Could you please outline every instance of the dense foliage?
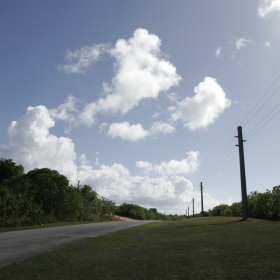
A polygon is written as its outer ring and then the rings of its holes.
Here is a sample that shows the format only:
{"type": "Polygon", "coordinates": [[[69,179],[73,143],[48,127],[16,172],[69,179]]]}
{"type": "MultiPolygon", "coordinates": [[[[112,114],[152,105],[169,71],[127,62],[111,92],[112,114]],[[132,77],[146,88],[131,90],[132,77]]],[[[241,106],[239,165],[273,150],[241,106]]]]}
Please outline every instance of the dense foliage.
{"type": "MultiPolygon", "coordinates": [[[[279,220],[280,218],[280,185],[273,187],[272,191],[268,190],[263,193],[259,193],[255,191],[250,193],[247,198],[248,202],[248,211],[249,217],[250,217],[279,220]]],[[[237,202],[232,204],[231,206],[224,204],[219,205],[208,211],[208,214],[214,216],[242,216],[242,207],[241,202],[237,202]]]]}
{"type": "Polygon", "coordinates": [[[22,165],[16,165],[11,159],[0,159],[0,227],[10,226],[27,225],[64,221],[94,221],[102,219],[102,214],[106,213],[113,215],[115,211],[115,203],[105,198],[99,198],[98,194],[89,186],[85,185],[81,187],[75,187],[69,184],[69,180],[58,172],[47,168],[36,169],[32,170],[25,174],[22,165]]]}
{"type": "Polygon", "coordinates": [[[165,215],[158,212],[156,208],[153,208],[147,209],[143,207],[134,204],[130,204],[124,203],[123,204],[117,207],[116,214],[120,215],[121,216],[129,217],[133,219],[142,220],[179,220],[187,218],[183,215],[165,215]]]}
{"type": "Polygon", "coordinates": [[[0,226],[2,227],[39,224],[64,221],[87,221],[108,220],[117,213],[118,215],[140,220],[149,219],[173,220],[185,218],[184,216],[170,215],[165,215],[158,213],[156,208],[147,209],[137,205],[124,203],[120,206],[116,206],[114,202],[106,198],[100,197],[89,185],[85,185],[76,187],[69,184],[69,180],[65,176],[54,170],[44,168],[31,170],[25,174],[24,169],[22,165],[17,165],[10,159],[0,159],[0,226]]]}

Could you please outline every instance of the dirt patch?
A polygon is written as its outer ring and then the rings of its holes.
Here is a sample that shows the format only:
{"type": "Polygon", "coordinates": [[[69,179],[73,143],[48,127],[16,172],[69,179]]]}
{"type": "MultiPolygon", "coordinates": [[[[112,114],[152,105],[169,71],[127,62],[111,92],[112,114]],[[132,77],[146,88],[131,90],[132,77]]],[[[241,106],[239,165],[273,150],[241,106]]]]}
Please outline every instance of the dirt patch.
{"type": "Polygon", "coordinates": [[[112,221],[137,221],[135,220],[130,218],[118,216],[116,215],[112,217],[112,221]]]}

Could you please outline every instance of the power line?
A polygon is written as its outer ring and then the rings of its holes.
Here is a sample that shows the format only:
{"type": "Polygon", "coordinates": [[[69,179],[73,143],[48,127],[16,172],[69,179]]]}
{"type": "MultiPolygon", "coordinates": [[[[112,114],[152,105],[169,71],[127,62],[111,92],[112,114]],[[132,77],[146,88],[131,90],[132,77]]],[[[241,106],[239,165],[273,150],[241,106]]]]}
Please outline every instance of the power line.
{"type": "MultiPolygon", "coordinates": [[[[229,157],[232,153],[235,147],[235,146],[228,152],[229,148],[232,143],[234,139],[235,131],[234,133],[227,143],[225,147],[218,158],[215,162],[207,176],[203,181],[207,183],[207,184],[211,183],[215,180],[219,173],[223,171],[226,167],[233,159],[237,154],[237,150],[229,160],[228,159],[229,157]]],[[[245,123],[244,127],[248,125],[251,121],[276,93],[279,90],[280,86],[272,93],[255,113],[251,116],[257,107],[264,99],[268,94],[273,87],[280,78],[280,74],[274,81],[264,94],[245,118],[241,123],[242,124],[247,120],[247,122],[245,123]],[[249,121],[246,119],[250,117],[249,121]]],[[[267,114],[265,118],[263,118],[261,122],[252,129],[249,132],[246,136],[246,137],[251,133],[277,108],[280,103],[277,106],[267,114]]],[[[252,135],[248,138],[247,139],[251,138],[256,133],[261,129],[272,119],[277,115],[280,113],[280,111],[271,118],[252,135]]]]}
{"type": "Polygon", "coordinates": [[[251,138],[260,130],[267,124],[276,116],[280,113],[280,111],[279,111],[273,116],[262,126],[254,133],[248,138],[247,139],[247,140],[251,138]]]}
{"type": "Polygon", "coordinates": [[[222,161],[220,163],[217,167],[218,168],[214,171],[216,172],[213,172],[206,182],[208,182],[209,185],[209,180],[211,183],[214,179],[215,178],[216,178],[219,172],[221,172],[222,169],[224,169],[223,165],[228,164],[226,161],[231,154],[234,150],[235,146],[234,145],[228,154],[227,154],[226,158],[222,161]]]}
{"type": "MultiPolygon", "coordinates": [[[[213,165],[209,172],[207,176],[203,181],[207,182],[212,175],[216,172],[217,166],[219,166],[222,159],[226,153],[234,139],[234,133],[233,133],[223,150],[218,158],[213,165]]],[[[226,157],[223,162],[226,160],[227,156],[226,157]]]]}
{"type": "MultiPolygon", "coordinates": [[[[268,93],[270,90],[279,79],[280,77],[280,75],[279,75],[268,89],[265,93],[255,105],[253,108],[241,123],[242,125],[245,121],[251,114],[255,109],[268,93]]],[[[245,127],[249,122],[256,114],[254,114],[254,115],[249,121],[248,120],[244,126],[245,127]]],[[[278,86],[278,88],[272,95],[268,100],[270,99],[279,88],[278,86]]],[[[257,111],[258,114],[258,112],[267,102],[257,111]]]]}
{"type": "MultiPolygon", "coordinates": [[[[263,119],[256,125],[247,133],[246,137],[248,137],[253,130],[257,127],[271,114],[280,104],[280,103],[278,103],[263,119]]],[[[269,120],[269,121],[277,115],[278,115],[278,114],[280,111],[270,119],[269,120]]]]}
{"type": "Polygon", "coordinates": [[[246,122],[243,127],[247,127],[246,126],[256,115],[267,103],[279,89],[280,87],[280,85],[272,94],[266,101],[257,111],[249,120],[249,121],[246,122]]]}
{"type": "MultiPolygon", "coordinates": [[[[213,178],[212,176],[212,180],[208,181],[208,185],[209,185],[214,182],[217,177],[220,171],[221,173],[229,164],[234,158],[237,154],[237,152],[238,154],[237,149],[233,155],[229,160],[222,168],[218,170],[214,176],[213,178]]],[[[235,146],[234,146],[232,150],[233,151],[235,147],[235,146]]]]}

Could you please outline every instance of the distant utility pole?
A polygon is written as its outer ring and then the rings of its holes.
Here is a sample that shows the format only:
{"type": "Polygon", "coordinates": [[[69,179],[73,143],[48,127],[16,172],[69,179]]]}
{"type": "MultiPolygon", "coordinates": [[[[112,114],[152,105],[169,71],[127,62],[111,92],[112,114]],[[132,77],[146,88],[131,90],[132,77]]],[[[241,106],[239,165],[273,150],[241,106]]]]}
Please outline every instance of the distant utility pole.
{"type": "Polygon", "coordinates": [[[194,216],[194,198],[192,199],[193,207],[193,218],[194,216]]]}
{"type": "Polygon", "coordinates": [[[238,138],[238,145],[239,149],[240,169],[241,186],[242,202],[242,212],[243,220],[246,220],[248,217],[248,211],[247,196],[246,183],[245,166],[244,153],[243,142],[247,141],[245,140],[243,140],[242,131],[242,127],[240,126],[238,126],[238,136],[234,136],[238,138]]]}
{"type": "Polygon", "coordinates": [[[203,186],[201,181],[200,185],[201,189],[200,187],[201,193],[201,211],[202,217],[204,212],[203,201],[203,186]]]}

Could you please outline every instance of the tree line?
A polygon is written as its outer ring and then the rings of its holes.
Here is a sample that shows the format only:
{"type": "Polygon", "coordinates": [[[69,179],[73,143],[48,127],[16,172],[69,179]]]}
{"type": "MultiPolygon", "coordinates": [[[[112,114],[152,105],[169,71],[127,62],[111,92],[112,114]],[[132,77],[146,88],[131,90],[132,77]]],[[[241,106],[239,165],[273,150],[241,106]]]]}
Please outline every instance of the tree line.
{"type": "MultiPolygon", "coordinates": [[[[247,197],[248,205],[248,213],[249,217],[259,218],[266,219],[280,220],[280,186],[274,186],[272,190],[267,189],[265,193],[260,193],[256,191],[252,192],[251,191],[247,197]]],[[[236,202],[230,206],[226,204],[222,204],[217,206],[205,213],[205,215],[214,216],[242,216],[242,202],[236,202]]]]}
{"type": "Polygon", "coordinates": [[[171,215],[165,215],[160,213],[154,208],[147,209],[138,205],[124,203],[118,206],[112,201],[106,198],[99,196],[96,191],[92,189],[90,185],[76,186],[70,185],[67,177],[54,170],[47,168],[36,168],[25,173],[22,165],[18,165],[11,159],[1,159],[0,160],[0,227],[6,227],[60,222],[75,221],[90,221],[111,220],[114,214],[140,220],[174,220],[186,218],[185,216],[171,215]]]}

